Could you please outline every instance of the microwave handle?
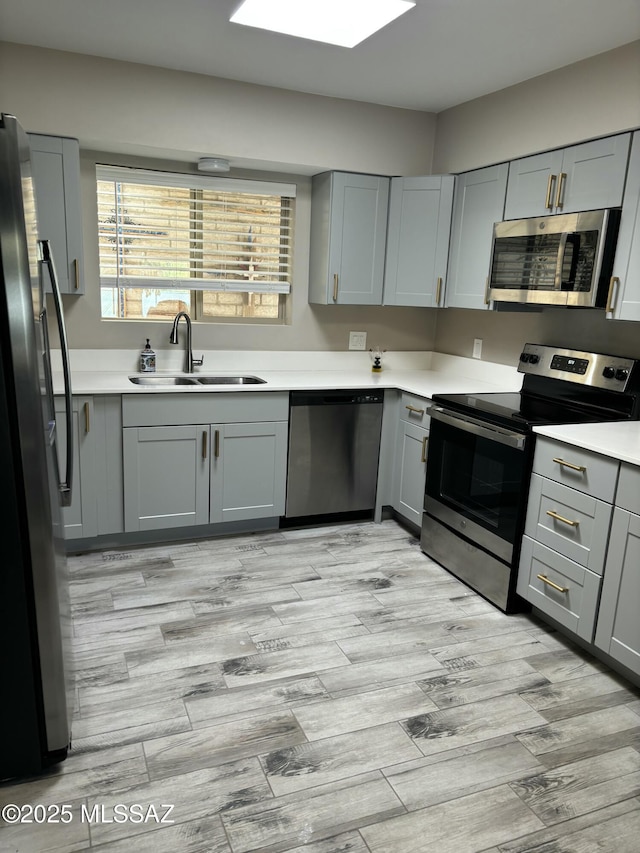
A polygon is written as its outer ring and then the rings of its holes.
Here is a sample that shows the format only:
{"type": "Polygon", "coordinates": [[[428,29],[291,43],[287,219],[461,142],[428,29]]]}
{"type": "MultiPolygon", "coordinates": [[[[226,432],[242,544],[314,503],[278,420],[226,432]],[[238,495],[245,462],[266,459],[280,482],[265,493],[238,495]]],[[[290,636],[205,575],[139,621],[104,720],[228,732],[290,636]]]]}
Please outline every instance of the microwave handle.
{"type": "Polygon", "coordinates": [[[561,235],[558,248],[555,278],[555,288],[558,292],[562,291],[562,274],[567,246],[566,247],[568,234],[564,231],[561,235]]]}

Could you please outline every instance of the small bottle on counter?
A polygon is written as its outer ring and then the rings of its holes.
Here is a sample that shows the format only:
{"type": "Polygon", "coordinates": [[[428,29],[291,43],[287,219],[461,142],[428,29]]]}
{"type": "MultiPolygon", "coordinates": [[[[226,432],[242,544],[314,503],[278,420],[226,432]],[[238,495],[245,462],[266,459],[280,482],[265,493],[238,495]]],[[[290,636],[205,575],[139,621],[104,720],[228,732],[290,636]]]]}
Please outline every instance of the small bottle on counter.
{"type": "Polygon", "coordinates": [[[378,373],[382,371],[382,355],[386,351],[377,346],[369,350],[372,363],[372,373],[378,373]]]}
{"type": "Polygon", "coordinates": [[[156,371],[156,355],[150,346],[150,339],[146,339],[146,344],[140,355],[140,371],[143,373],[151,373],[156,371]]]}

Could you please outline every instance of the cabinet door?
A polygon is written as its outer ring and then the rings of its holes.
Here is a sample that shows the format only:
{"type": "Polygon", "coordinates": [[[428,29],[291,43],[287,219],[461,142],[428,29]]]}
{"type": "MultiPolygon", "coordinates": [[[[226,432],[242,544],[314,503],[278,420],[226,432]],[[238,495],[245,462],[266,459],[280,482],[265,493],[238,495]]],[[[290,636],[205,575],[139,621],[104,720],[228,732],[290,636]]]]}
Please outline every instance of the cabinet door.
{"type": "MultiPolygon", "coordinates": [[[[63,293],[79,294],[84,292],[83,251],[80,179],[79,142],[74,139],[30,134],[31,158],[38,222],[39,237],[50,241],[60,287],[63,293]]],[[[46,272],[45,287],[50,293],[51,285],[46,272]]]]}
{"type": "Polygon", "coordinates": [[[596,631],[595,644],[636,674],[640,674],[640,620],[638,616],[638,604],[640,600],[640,516],[619,508],[615,508],[596,631]]]}
{"type": "Polygon", "coordinates": [[[614,279],[612,284],[615,289],[612,294],[607,318],[616,319],[640,321],[640,277],[637,272],[640,268],[640,132],[636,132],[634,136],[629,166],[613,272],[614,279]]]}
{"type": "Polygon", "coordinates": [[[446,300],[446,307],[486,309],[490,306],[487,297],[487,282],[490,264],[494,224],[503,219],[508,167],[507,163],[463,174],[456,181],[446,300]]]}
{"type": "Polygon", "coordinates": [[[424,501],[428,431],[420,427],[400,420],[395,453],[393,487],[393,500],[392,504],[395,510],[418,527],[421,526],[424,501]]]}
{"type": "Polygon", "coordinates": [[[562,157],[562,150],[556,150],[512,161],[509,165],[509,171],[504,216],[505,220],[540,216],[553,212],[557,185],[557,178],[561,171],[562,157]]]}
{"type": "Polygon", "coordinates": [[[383,304],[391,305],[434,307],[440,305],[443,300],[451,222],[454,176],[431,176],[411,178],[392,178],[391,183],[383,304]]]}
{"type": "Polygon", "coordinates": [[[209,446],[209,426],[169,426],[167,427],[127,428],[123,430],[124,483],[125,505],[125,532],[200,525],[208,523],[209,446]]]}
{"type": "MultiPolygon", "coordinates": [[[[91,397],[73,397],[72,416],[74,447],[72,491],[72,504],[62,509],[62,521],[66,539],[72,540],[96,536],[98,531],[97,514],[96,448],[94,428],[94,403],[91,397]]],[[[61,473],[65,470],[66,426],[64,400],[56,398],[56,426],[58,458],[61,473]]]]}
{"type": "Polygon", "coordinates": [[[309,301],[323,304],[360,304],[381,305],[382,298],[389,186],[389,178],[369,175],[342,173],[324,173],[313,178],[312,203],[309,301]]]}
{"type": "Polygon", "coordinates": [[[211,426],[212,450],[211,456],[210,521],[214,523],[276,517],[284,514],[285,504],[287,443],[288,426],[286,422],[268,422],[264,423],[215,424],[211,426]]]}
{"type": "Polygon", "coordinates": [[[613,207],[619,207],[622,203],[629,152],[630,134],[622,134],[570,147],[564,150],[560,183],[556,200],[556,211],[567,213],[613,207]]]}

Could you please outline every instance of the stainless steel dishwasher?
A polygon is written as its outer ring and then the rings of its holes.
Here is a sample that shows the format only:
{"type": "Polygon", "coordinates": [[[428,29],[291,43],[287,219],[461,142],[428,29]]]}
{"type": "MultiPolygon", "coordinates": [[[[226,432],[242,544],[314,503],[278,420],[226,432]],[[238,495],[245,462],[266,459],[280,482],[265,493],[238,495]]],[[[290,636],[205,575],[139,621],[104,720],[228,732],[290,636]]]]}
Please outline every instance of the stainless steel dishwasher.
{"type": "Polygon", "coordinates": [[[290,422],[286,510],[286,518],[373,510],[375,503],[383,402],[383,392],[366,390],[339,390],[330,392],[320,391],[292,392],[290,396],[290,422]]]}

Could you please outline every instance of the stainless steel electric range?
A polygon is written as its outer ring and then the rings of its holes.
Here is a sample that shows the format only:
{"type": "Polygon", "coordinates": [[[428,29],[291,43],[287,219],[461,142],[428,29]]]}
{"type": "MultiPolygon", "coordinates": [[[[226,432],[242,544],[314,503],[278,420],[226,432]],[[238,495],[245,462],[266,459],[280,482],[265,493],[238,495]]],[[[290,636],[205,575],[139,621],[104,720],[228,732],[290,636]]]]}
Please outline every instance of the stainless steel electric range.
{"type": "Polygon", "coordinates": [[[515,593],[516,575],[524,523],[535,440],[534,426],[553,424],[614,421],[640,418],[640,360],[527,343],[521,352],[518,370],[525,375],[520,393],[499,393],[434,395],[429,414],[431,419],[421,542],[423,551],[505,612],[517,611],[522,604],[515,593]]]}

